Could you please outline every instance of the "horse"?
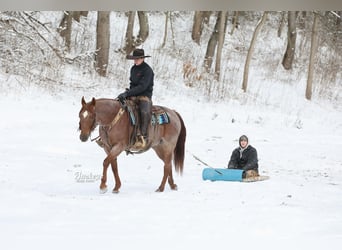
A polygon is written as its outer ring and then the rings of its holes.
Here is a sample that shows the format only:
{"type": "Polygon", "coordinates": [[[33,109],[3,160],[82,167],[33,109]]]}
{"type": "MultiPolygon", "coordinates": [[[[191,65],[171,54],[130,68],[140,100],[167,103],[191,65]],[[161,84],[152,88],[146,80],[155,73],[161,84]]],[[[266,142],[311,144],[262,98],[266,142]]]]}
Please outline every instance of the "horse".
{"type": "Polygon", "coordinates": [[[107,190],[107,170],[110,164],[114,175],[115,185],[112,191],[114,193],[118,193],[121,186],[121,182],[118,171],[117,157],[124,151],[132,153],[139,153],[144,152],[152,148],[160,159],[164,162],[164,171],[161,183],[155,192],[163,192],[165,187],[166,181],[168,181],[171,190],[177,190],[177,186],[174,182],[172,171],[172,160],[176,171],[182,175],[183,171],[186,133],[186,128],[183,120],[179,113],[166,107],[158,106],[153,106],[152,110],[161,110],[165,111],[169,119],[169,123],[165,124],[149,124],[148,135],[148,148],[141,150],[138,149],[131,143],[132,133],[134,133],[134,127],[130,119],[130,112],[122,104],[118,99],[109,99],[103,98],[95,99],[94,96],[88,104],[82,96],[81,102],[82,106],[79,112],[79,128],[80,134],[79,138],[83,142],[87,141],[93,131],[99,125],[99,135],[102,146],[107,155],[103,162],[103,172],[100,187],[100,192],[104,194],[107,190]]]}

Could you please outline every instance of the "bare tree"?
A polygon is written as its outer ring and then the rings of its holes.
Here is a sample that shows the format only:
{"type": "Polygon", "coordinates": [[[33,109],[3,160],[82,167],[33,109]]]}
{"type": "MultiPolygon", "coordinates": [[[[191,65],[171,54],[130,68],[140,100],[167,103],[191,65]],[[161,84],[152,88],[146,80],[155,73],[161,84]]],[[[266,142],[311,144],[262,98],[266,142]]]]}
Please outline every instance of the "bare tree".
{"type": "Polygon", "coordinates": [[[296,11],[288,11],[288,25],[287,42],[287,46],[286,51],[283,58],[282,63],[283,67],[287,70],[290,70],[292,67],[293,62],[295,53],[296,39],[296,11]]]}
{"type": "Polygon", "coordinates": [[[216,80],[219,80],[220,76],[221,60],[222,52],[224,41],[225,36],[227,12],[225,11],[220,11],[219,14],[220,15],[219,30],[218,42],[217,49],[216,57],[215,72],[215,76],[216,80]]]}
{"type": "Polygon", "coordinates": [[[315,61],[315,56],[317,51],[318,45],[318,26],[319,18],[317,13],[314,13],[314,19],[312,28],[311,41],[310,55],[308,73],[308,77],[307,82],[306,91],[305,95],[306,99],[311,100],[312,94],[312,86],[314,69],[315,61]]]}
{"type": "Polygon", "coordinates": [[[163,42],[161,46],[163,48],[165,46],[167,37],[168,24],[169,16],[169,11],[166,11],[165,14],[165,20],[164,33],[163,42]]]}
{"type": "Polygon", "coordinates": [[[265,22],[267,17],[267,12],[265,11],[262,17],[259,21],[253,34],[250,46],[247,55],[244,70],[242,88],[245,93],[247,89],[248,82],[249,66],[254,49],[255,42],[258,34],[260,31],[262,26],[265,22]]]}
{"type": "Polygon", "coordinates": [[[202,33],[203,23],[202,21],[203,13],[202,11],[195,11],[194,15],[194,19],[192,31],[192,38],[195,43],[200,44],[200,38],[202,33]]]}
{"type": "Polygon", "coordinates": [[[168,29],[168,24],[170,20],[170,26],[172,38],[172,43],[174,47],[175,45],[175,41],[173,25],[171,15],[172,13],[168,11],[166,12],[165,13],[165,18],[164,35],[163,42],[161,46],[163,48],[166,44],[167,37],[168,31],[167,33],[168,29]]]}
{"type": "Polygon", "coordinates": [[[194,18],[192,30],[192,40],[198,44],[200,44],[200,39],[203,31],[204,25],[209,23],[209,20],[211,13],[210,11],[195,11],[194,16],[194,18]]]}
{"type": "Polygon", "coordinates": [[[337,14],[338,16],[336,22],[336,26],[340,26],[341,25],[342,17],[342,11],[338,11],[337,14]]]}
{"type": "Polygon", "coordinates": [[[106,76],[107,72],[109,54],[110,40],[110,11],[98,11],[97,21],[96,38],[96,50],[97,52],[95,58],[95,62],[96,62],[95,66],[96,70],[100,76],[106,76]]]}
{"type": "Polygon", "coordinates": [[[128,19],[126,31],[125,42],[124,51],[125,49],[126,54],[130,54],[134,49],[135,48],[134,45],[133,31],[134,25],[135,11],[129,11],[128,14],[128,19]]]}
{"type": "Polygon", "coordinates": [[[147,38],[149,34],[149,25],[148,18],[146,12],[142,11],[138,11],[138,16],[140,28],[139,31],[137,38],[137,39],[135,42],[135,46],[138,46],[144,42],[147,38]]]}
{"type": "Polygon", "coordinates": [[[239,25],[238,19],[239,15],[239,11],[235,11],[234,15],[232,19],[232,25],[233,25],[231,30],[230,35],[233,35],[233,33],[236,28],[238,28],[238,23],[239,25]]]}
{"type": "Polygon", "coordinates": [[[62,38],[63,36],[65,44],[65,45],[68,51],[70,51],[71,41],[72,22],[72,11],[65,11],[62,19],[59,26],[58,30],[62,38]]]}
{"type": "Polygon", "coordinates": [[[73,19],[77,21],[78,22],[80,22],[80,17],[82,16],[86,16],[88,15],[88,11],[65,11],[62,19],[59,25],[58,30],[58,31],[60,34],[64,39],[65,45],[68,51],[70,51],[71,47],[71,41],[72,25],[72,21],[73,19]]]}
{"type": "MultiPolygon", "coordinates": [[[[220,13],[222,12],[219,12],[217,16],[217,18],[216,23],[211,36],[208,42],[206,53],[204,61],[204,66],[207,72],[210,72],[210,70],[212,66],[213,59],[215,54],[216,47],[218,43],[220,27],[221,19],[222,15],[220,13]]],[[[224,17],[223,23],[224,22],[224,29],[225,31],[226,23],[226,14],[224,17]]]]}
{"type": "Polygon", "coordinates": [[[139,32],[136,39],[134,39],[133,28],[134,30],[135,11],[132,11],[128,12],[128,20],[126,32],[126,39],[125,43],[124,50],[126,54],[130,54],[133,50],[144,42],[147,38],[149,34],[149,29],[148,18],[145,12],[141,11],[138,11],[138,18],[140,27],[139,32]]]}
{"type": "Polygon", "coordinates": [[[284,26],[285,20],[285,13],[287,12],[283,11],[281,13],[281,17],[279,26],[277,34],[279,38],[280,36],[281,38],[281,34],[284,26]]]}

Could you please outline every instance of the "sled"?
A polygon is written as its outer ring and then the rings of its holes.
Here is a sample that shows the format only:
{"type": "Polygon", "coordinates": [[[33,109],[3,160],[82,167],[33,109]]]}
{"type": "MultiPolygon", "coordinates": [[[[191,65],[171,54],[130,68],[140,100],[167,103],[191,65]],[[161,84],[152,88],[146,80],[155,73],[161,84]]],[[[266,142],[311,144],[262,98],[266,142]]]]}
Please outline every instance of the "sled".
{"type": "Polygon", "coordinates": [[[217,168],[204,168],[202,172],[202,179],[204,180],[217,181],[233,181],[248,182],[252,182],[261,181],[269,179],[269,176],[260,176],[245,178],[243,178],[243,170],[237,169],[217,168]]]}

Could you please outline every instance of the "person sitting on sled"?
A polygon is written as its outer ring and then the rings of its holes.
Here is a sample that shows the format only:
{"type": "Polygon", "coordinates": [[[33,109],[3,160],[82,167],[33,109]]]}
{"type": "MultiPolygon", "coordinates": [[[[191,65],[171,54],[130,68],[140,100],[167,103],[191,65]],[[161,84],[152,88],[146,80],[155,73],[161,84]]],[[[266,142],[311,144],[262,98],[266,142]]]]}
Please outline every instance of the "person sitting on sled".
{"type": "Polygon", "coordinates": [[[135,49],[132,55],[128,55],[126,58],[130,60],[134,60],[134,64],[131,68],[130,73],[130,87],[124,92],[120,94],[117,98],[122,102],[129,97],[136,97],[138,101],[138,104],[140,112],[140,130],[141,134],[138,134],[138,143],[136,145],[143,148],[147,145],[148,131],[148,127],[151,120],[152,112],[152,97],[154,81],[154,73],[152,69],[144,60],[145,58],[151,56],[145,56],[143,49],[135,49]]]}
{"type": "Polygon", "coordinates": [[[231,169],[240,169],[244,170],[243,174],[243,178],[247,178],[252,177],[259,176],[258,169],[258,161],[257,152],[255,148],[248,144],[248,138],[246,135],[242,135],[239,139],[239,147],[233,150],[231,157],[228,163],[228,168],[231,169]]]}

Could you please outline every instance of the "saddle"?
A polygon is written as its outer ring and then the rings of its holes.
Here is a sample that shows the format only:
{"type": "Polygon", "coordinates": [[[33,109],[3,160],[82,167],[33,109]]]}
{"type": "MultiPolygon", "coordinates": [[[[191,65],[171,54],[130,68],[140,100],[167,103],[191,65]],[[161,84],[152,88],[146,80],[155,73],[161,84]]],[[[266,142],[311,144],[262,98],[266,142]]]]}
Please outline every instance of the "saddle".
{"type": "MultiPolygon", "coordinates": [[[[140,113],[138,102],[136,99],[128,99],[123,106],[128,113],[129,118],[132,126],[132,130],[130,138],[129,145],[126,150],[126,154],[133,153],[141,153],[146,151],[150,148],[152,144],[152,140],[148,139],[149,143],[144,147],[139,146],[139,142],[138,135],[141,134],[140,127],[140,116],[139,111],[140,113]]],[[[167,113],[162,106],[156,106],[152,105],[152,113],[150,125],[155,128],[156,126],[170,123],[170,119],[167,113]]],[[[148,137],[151,138],[151,134],[149,133],[148,137]]]]}

